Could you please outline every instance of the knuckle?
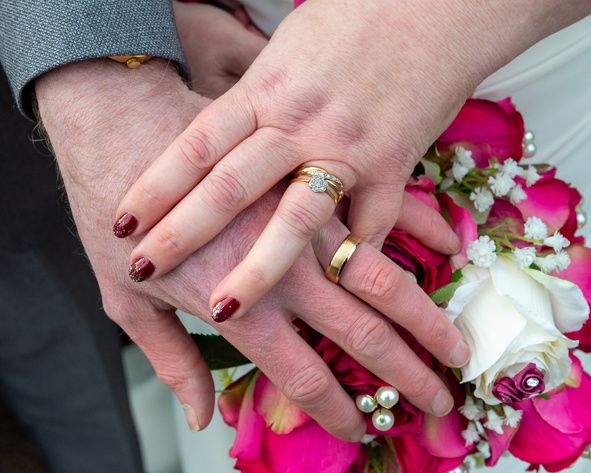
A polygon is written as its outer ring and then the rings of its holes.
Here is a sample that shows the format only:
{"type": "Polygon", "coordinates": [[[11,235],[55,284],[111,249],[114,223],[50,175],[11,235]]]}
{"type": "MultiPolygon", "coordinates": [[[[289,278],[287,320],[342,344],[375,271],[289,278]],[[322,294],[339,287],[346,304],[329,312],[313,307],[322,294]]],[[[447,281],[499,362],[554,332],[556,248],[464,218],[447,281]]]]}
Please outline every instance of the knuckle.
{"type": "Polygon", "coordinates": [[[160,254],[165,254],[169,257],[177,259],[185,255],[185,246],[182,239],[181,234],[174,229],[169,227],[157,231],[159,232],[155,236],[154,246],[160,254]]]}
{"type": "Polygon", "coordinates": [[[364,271],[360,272],[359,290],[362,298],[369,298],[374,300],[385,301],[393,299],[400,284],[400,279],[402,272],[395,264],[384,260],[374,262],[364,271]]]}
{"type": "Polygon", "coordinates": [[[283,389],[284,394],[291,400],[305,409],[316,405],[322,401],[330,390],[330,381],[328,375],[315,366],[309,366],[292,374],[285,383],[283,389]]]}
{"type": "Polygon", "coordinates": [[[250,291],[255,294],[261,294],[266,292],[271,286],[267,274],[261,267],[255,266],[248,266],[244,268],[244,277],[248,282],[248,286],[250,291]]]}
{"type": "Polygon", "coordinates": [[[211,173],[202,183],[203,188],[206,198],[207,205],[220,213],[225,214],[235,213],[243,207],[247,201],[248,193],[244,185],[236,175],[230,172],[224,171],[217,171],[211,173]]]}
{"type": "Polygon", "coordinates": [[[428,401],[431,396],[432,398],[431,392],[437,392],[429,388],[433,383],[431,372],[426,367],[416,370],[418,371],[411,376],[412,381],[405,387],[404,392],[405,396],[415,401],[428,401]]]}
{"type": "Polygon", "coordinates": [[[448,343],[450,340],[450,327],[442,317],[434,317],[430,327],[427,333],[427,339],[432,347],[441,348],[447,347],[448,343]]]}
{"type": "Polygon", "coordinates": [[[287,230],[301,240],[310,240],[316,232],[322,227],[323,223],[319,215],[315,212],[313,208],[307,207],[301,203],[296,201],[291,202],[284,204],[278,214],[278,216],[287,230]]]}
{"type": "Polygon", "coordinates": [[[162,372],[157,372],[157,377],[161,383],[165,385],[174,391],[180,391],[184,390],[187,386],[189,382],[188,377],[177,373],[173,373],[166,371],[162,372]]]}
{"type": "Polygon", "coordinates": [[[140,179],[137,184],[138,186],[136,195],[141,197],[141,201],[143,208],[148,209],[158,208],[162,206],[163,202],[162,196],[150,185],[142,179],[140,179]]]}
{"type": "Polygon", "coordinates": [[[367,313],[357,318],[356,322],[348,330],[344,341],[344,345],[349,353],[361,354],[365,357],[371,358],[384,353],[388,345],[388,336],[390,332],[388,324],[378,317],[371,313],[367,313]]]}
{"type": "Polygon", "coordinates": [[[120,325],[124,324],[129,318],[129,314],[121,305],[109,300],[103,300],[103,309],[110,320],[120,325]]]}
{"type": "Polygon", "coordinates": [[[101,287],[102,303],[102,307],[107,316],[113,321],[119,325],[131,319],[131,316],[134,312],[126,294],[121,292],[113,287],[101,287]]]}
{"type": "Polygon", "coordinates": [[[201,175],[208,172],[214,163],[213,161],[215,154],[210,138],[199,129],[189,128],[180,136],[177,145],[178,156],[182,164],[190,175],[201,175]]]}

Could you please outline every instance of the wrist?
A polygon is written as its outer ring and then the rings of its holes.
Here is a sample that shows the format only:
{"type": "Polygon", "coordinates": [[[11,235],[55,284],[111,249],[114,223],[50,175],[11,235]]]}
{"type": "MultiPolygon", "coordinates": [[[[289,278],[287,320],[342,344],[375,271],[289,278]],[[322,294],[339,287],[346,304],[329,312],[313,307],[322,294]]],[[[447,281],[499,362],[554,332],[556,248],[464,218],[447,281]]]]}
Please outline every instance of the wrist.
{"type": "Polygon", "coordinates": [[[75,217],[105,220],[104,229],[108,231],[117,203],[131,184],[140,174],[190,122],[208,102],[189,90],[173,68],[161,60],[153,60],[134,71],[109,60],[97,60],[86,63],[71,64],[45,74],[36,82],[39,112],[59,166],[75,217]]]}

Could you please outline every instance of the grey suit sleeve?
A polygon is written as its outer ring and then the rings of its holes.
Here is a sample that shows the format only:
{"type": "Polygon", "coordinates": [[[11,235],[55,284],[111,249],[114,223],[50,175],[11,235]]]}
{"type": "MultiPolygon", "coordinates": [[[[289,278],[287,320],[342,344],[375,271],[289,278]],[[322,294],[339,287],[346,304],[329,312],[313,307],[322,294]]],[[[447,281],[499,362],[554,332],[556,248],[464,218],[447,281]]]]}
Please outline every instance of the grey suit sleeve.
{"type": "Polygon", "coordinates": [[[45,72],[68,63],[104,56],[130,54],[143,54],[170,59],[180,65],[182,73],[186,73],[187,69],[176,30],[171,0],[0,0],[0,61],[7,75],[16,101],[21,111],[31,117],[30,103],[33,80],[45,72]]]}

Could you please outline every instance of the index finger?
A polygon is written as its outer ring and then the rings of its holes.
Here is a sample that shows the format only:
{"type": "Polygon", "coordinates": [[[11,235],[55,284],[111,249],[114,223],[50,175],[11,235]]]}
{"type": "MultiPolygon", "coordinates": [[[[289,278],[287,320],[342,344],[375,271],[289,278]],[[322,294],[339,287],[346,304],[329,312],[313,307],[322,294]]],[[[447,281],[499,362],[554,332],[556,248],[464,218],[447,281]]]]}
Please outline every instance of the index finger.
{"type": "Polygon", "coordinates": [[[118,208],[113,229],[115,236],[122,238],[135,234],[142,234],[153,226],[166,214],[206,176],[218,161],[256,130],[256,119],[247,101],[239,99],[242,95],[232,89],[200,112],[190,125],[172,142],[160,157],[156,159],[131,187],[122,200],[118,208]]]}

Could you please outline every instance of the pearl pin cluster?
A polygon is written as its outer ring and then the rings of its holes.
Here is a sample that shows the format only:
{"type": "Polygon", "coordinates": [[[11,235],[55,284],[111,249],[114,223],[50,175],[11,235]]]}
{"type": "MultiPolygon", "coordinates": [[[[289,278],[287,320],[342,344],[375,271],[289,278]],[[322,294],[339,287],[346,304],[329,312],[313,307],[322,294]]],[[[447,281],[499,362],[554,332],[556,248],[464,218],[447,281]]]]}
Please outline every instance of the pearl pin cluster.
{"type": "Polygon", "coordinates": [[[373,413],[372,418],[372,425],[378,430],[384,432],[389,430],[395,425],[395,418],[391,410],[399,401],[400,397],[399,392],[393,387],[389,386],[379,387],[374,397],[367,394],[357,396],[356,401],[357,408],[362,412],[368,414],[373,413]]]}
{"type": "Polygon", "coordinates": [[[526,130],[523,139],[522,143],[523,149],[523,155],[525,158],[529,158],[533,157],[536,153],[537,149],[535,143],[535,137],[534,133],[530,130],[526,130]]]}

